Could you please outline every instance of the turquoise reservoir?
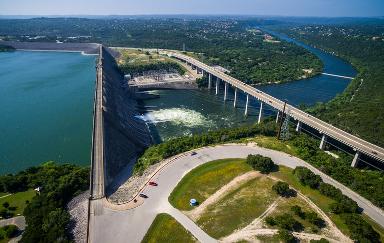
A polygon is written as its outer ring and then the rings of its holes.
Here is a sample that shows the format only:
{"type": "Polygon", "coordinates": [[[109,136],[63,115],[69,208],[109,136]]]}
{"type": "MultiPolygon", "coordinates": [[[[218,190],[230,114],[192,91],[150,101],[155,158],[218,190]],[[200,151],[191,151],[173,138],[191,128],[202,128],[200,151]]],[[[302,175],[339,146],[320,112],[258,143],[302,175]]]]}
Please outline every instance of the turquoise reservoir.
{"type": "Polygon", "coordinates": [[[16,172],[31,166],[40,164],[45,161],[69,162],[84,165],[90,165],[90,159],[93,101],[95,74],[95,62],[96,56],[86,56],[79,53],[56,52],[15,51],[17,52],[0,52],[0,174],[16,172]]]}

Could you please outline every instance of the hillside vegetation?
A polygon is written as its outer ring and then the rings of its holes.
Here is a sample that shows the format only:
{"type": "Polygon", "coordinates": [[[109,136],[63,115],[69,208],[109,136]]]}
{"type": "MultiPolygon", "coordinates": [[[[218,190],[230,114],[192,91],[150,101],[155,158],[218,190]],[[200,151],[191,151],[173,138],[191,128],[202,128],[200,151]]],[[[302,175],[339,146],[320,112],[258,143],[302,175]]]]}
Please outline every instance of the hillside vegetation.
{"type": "MultiPolygon", "coordinates": [[[[41,192],[28,201],[23,213],[25,217],[27,226],[23,235],[21,242],[29,243],[44,242],[71,242],[71,237],[68,226],[70,219],[70,215],[65,209],[68,202],[75,196],[89,188],[89,169],[67,164],[61,165],[52,162],[48,162],[40,166],[32,167],[13,175],[8,175],[0,176],[0,192],[14,193],[24,191],[38,187],[41,187],[41,192]]],[[[9,199],[9,205],[16,203],[9,199]]]]}
{"type": "Polygon", "coordinates": [[[343,94],[338,96],[328,103],[323,104],[319,104],[309,110],[310,112],[324,120],[358,136],[374,143],[380,146],[384,146],[384,79],[384,24],[371,24],[361,25],[323,26],[311,26],[293,27],[285,31],[290,35],[340,56],[352,63],[358,70],[359,74],[350,84],[343,94]]]}
{"type": "MultiPolygon", "coordinates": [[[[119,46],[143,48],[157,48],[183,50],[195,52],[201,60],[213,65],[219,65],[229,70],[233,76],[248,83],[286,82],[315,75],[321,71],[322,63],[317,57],[305,49],[290,43],[275,40],[271,37],[265,35],[265,33],[249,25],[249,21],[244,19],[228,18],[176,18],[126,19],[122,18],[116,19],[50,18],[40,18],[25,20],[0,20],[0,38],[6,40],[35,41],[90,42],[102,43],[111,46],[119,46]],[[307,72],[303,69],[312,70],[312,72],[307,72]]],[[[253,19],[255,26],[263,21],[253,19]]]]}

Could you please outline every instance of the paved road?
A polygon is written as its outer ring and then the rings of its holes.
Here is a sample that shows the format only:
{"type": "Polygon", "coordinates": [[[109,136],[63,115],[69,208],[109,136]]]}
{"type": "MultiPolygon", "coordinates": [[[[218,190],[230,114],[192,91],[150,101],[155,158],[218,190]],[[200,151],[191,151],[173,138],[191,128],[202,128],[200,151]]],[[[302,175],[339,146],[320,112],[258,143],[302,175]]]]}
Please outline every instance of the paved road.
{"type": "Polygon", "coordinates": [[[197,151],[197,155],[193,156],[181,156],[173,162],[167,165],[154,177],[160,186],[154,187],[147,186],[143,192],[149,196],[141,206],[130,210],[122,211],[115,211],[104,206],[102,200],[97,200],[92,202],[90,237],[91,241],[96,243],[113,242],[119,243],[128,242],[140,242],[158,213],[166,212],[172,215],[187,229],[203,242],[211,242],[212,238],[196,227],[188,218],[183,216],[176,210],[171,207],[168,202],[168,197],[171,192],[184,175],[194,168],[209,161],[227,158],[244,158],[249,154],[260,154],[266,156],[271,157],[275,163],[284,165],[293,168],[297,166],[305,166],[321,176],[325,182],[329,183],[342,190],[347,195],[357,202],[364,209],[365,213],[381,225],[384,226],[384,215],[383,211],[372,205],[370,202],[319,171],[302,160],[284,153],[255,146],[248,146],[235,144],[222,146],[202,148],[197,151]]]}
{"type": "Polygon", "coordinates": [[[93,199],[98,199],[104,197],[104,192],[105,188],[104,181],[104,143],[103,110],[103,92],[102,94],[103,86],[103,71],[102,60],[103,48],[100,44],[99,57],[97,65],[97,70],[96,85],[94,99],[93,124],[92,147],[91,186],[91,195],[93,199]]]}
{"type": "MultiPolygon", "coordinates": [[[[311,127],[316,129],[322,133],[350,146],[355,149],[381,161],[384,162],[384,148],[379,147],[360,138],[348,133],[304,112],[293,106],[287,104],[286,110],[293,118],[311,127]]],[[[241,81],[213,68],[191,57],[172,51],[163,51],[161,52],[188,62],[223,80],[228,83],[276,109],[282,111],[284,106],[284,102],[253,87],[244,83],[241,81]]]]}

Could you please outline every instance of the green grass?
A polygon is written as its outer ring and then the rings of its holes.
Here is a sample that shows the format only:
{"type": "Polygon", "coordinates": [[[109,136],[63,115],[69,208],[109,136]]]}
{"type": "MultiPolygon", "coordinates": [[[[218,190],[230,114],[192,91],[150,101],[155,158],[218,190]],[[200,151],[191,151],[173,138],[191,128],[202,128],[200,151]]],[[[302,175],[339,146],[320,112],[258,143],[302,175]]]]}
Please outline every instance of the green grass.
{"type": "Polygon", "coordinates": [[[15,207],[17,208],[13,211],[9,211],[12,212],[16,217],[18,214],[22,214],[26,206],[26,200],[27,200],[31,201],[32,199],[36,194],[36,192],[32,189],[29,190],[24,192],[19,192],[6,197],[0,199],[0,210],[3,210],[4,208],[2,204],[7,201],[10,205],[10,207],[15,207]]]}
{"type": "Polygon", "coordinates": [[[211,236],[217,239],[228,235],[237,229],[244,227],[250,223],[264,212],[272,202],[276,200],[278,196],[272,191],[272,187],[275,181],[265,176],[260,176],[245,183],[235,190],[227,194],[215,204],[208,206],[207,210],[203,213],[197,221],[197,224],[206,232],[211,236]]]}
{"type": "Polygon", "coordinates": [[[163,213],[157,215],[155,219],[151,225],[142,242],[143,243],[163,243],[161,242],[168,243],[181,243],[196,242],[197,240],[193,237],[191,233],[189,232],[173,218],[167,214],[163,213]]]}
{"type": "Polygon", "coordinates": [[[189,200],[194,197],[200,204],[210,196],[233,179],[238,176],[252,170],[250,166],[246,164],[244,159],[225,159],[223,160],[218,160],[209,162],[199,166],[187,174],[178,184],[169,197],[169,202],[176,208],[183,210],[190,210],[194,207],[189,206],[189,200]]]}

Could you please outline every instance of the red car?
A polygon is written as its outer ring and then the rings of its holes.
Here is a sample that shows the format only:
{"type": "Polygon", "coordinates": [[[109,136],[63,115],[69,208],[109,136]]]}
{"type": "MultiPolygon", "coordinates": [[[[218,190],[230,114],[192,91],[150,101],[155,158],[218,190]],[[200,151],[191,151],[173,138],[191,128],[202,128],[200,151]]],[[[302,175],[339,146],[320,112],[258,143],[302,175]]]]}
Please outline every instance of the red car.
{"type": "Polygon", "coordinates": [[[158,184],[156,182],[150,181],[148,184],[152,186],[158,186],[158,184]]]}

